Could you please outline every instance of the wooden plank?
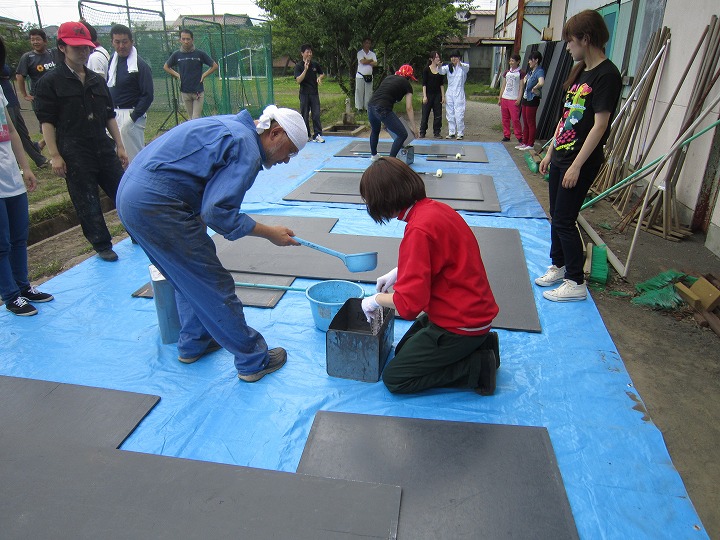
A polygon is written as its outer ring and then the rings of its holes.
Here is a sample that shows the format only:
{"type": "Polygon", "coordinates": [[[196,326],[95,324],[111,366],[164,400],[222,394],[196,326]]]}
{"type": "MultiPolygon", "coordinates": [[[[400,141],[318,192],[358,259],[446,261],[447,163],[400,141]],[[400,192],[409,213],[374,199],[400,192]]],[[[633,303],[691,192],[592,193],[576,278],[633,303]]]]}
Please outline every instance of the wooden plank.
{"type": "Polygon", "coordinates": [[[689,306],[696,310],[700,311],[702,308],[702,304],[700,298],[690,289],[681,283],[675,283],[675,288],[678,293],[689,306]]]}
{"type": "Polygon", "coordinates": [[[703,277],[701,277],[690,287],[690,291],[694,293],[699,299],[704,310],[712,311],[720,305],[720,291],[707,280],[703,277]]]}
{"type": "Polygon", "coordinates": [[[706,311],[701,311],[702,316],[706,319],[711,329],[720,337],[720,318],[712,312],[706,311]]]}

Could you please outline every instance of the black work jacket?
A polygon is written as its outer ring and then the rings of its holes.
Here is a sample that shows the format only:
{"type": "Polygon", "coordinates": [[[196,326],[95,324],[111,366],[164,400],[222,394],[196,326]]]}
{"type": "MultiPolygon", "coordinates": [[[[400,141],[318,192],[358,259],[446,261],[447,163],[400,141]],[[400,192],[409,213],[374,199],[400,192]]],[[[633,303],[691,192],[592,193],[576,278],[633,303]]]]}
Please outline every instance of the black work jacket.
{"type": "Polygon", "coordinates": [[[63,61],[53,70],[40,79],[35,96],[35,110],[38,121],[55,125],[58,144],[64,139],[87,139],[102,140],[107,139],[105,131],[108,120],[115,117],[113,102],[106,83],[100,75],[85,68],[85,81],[84,85],[63,61]]]}

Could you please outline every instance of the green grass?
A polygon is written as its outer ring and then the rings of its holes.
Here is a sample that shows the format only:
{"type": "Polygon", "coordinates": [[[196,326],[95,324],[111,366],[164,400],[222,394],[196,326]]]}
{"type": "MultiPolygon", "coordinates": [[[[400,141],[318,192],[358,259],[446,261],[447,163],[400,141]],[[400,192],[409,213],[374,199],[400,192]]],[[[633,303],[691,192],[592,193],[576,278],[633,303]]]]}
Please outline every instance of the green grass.
{"type": "Polygon", "coordinates": [[[127,231],[121,223],[119,223],[109,228],[109,231],[112,237],[116,237],[121,235],[125,233],[127,231]]]}
{"type": "Polygon", "coordinates": [[[92,245],[88,243],[87,245],[80,249],[76,252],[76,256],[84,255],[93,251],[93,247],[92,245]]]}
{"type": "Polygon", "coordinates": [[[39,223],[56,217],[65,214],[71,214],[75,211],[69,198],[61,201],[52,202],[37,209],[30,213],[29,219],[31,225],[39,223]]]}
{"type": "Polygon", "coordinates": [[[37,265],[31,269],[29,275],[29,279],[31,282],[36,280],[42,277],[49,276],[53,276],[58,274],[62,271],[63,267],[63,263],[57,260],[53,260],[45,264],[37,265]]]}

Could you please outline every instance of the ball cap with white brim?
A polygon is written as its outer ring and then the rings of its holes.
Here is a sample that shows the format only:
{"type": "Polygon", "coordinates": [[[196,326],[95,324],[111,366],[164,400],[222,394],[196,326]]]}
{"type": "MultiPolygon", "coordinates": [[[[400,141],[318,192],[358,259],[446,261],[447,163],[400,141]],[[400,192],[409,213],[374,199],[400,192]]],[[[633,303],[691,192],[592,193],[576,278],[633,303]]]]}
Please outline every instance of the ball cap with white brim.
{"type": "Polygon", "coordinates": [[[96,47],[90,37],[89,31],[87,29],[81,22],[65,22],[58,27],[57,39],[70,46],[87,46],[94,49],[96,47]]]}
{"type": "Polygon", "coordinates": [[[264,110],[258,121],[256,128],[258,134],[262,134],[265,130],[269,129],[272,121],[275,121],[284,129],[292,143],[294,144],[298,151],[302,150],[307,142],[307,128],[301,115],[297,111],[287,108],[279,108],[274,105],[269,105],[264,110]]]}

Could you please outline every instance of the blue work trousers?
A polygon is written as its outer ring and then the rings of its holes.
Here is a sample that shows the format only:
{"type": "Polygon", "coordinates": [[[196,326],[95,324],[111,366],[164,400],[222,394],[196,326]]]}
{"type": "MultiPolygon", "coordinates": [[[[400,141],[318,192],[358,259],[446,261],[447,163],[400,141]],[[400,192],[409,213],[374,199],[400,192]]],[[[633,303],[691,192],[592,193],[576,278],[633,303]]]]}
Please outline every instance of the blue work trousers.
{"type": "Polygon", "coordinates": [[[202,354],[208,346],[211,337],[234,356],[235,366],[241,376],[254,373],[264,369],[269,360],[267,344],[262,335],[247,325],[242,303],[235,293],[234,279],[218,260],[214,243],[207,233],[206,227],[192,209],[169,184],[151,174],[124,177],[117,195],[117,206],[119,217],[129,233],[145,251],[150,260],[174,287],[181,326],[177,350],[181,357],[192,357],[202,354]]]}
{"type": "Polygon", "coordinates": [[[6,304],[16,299],[20,294],[21,290],[29,286],[27,258],[27,244],[29,228],[28,198],[26,192],[16,196],[4,198],[0,198],[0,295],[6,304]]]}
{"type": "Polygon", "coordinates": [[[376,155],[381,128],[381,124],[384,124],[386,129],[394,138],[390,153],[390,157],[396,157],[408,135],[407,131],[400,119],[391,109],[369,105],[368,108],[368,116],[371,127],[370,144],[371,154],[376,155]]]}

